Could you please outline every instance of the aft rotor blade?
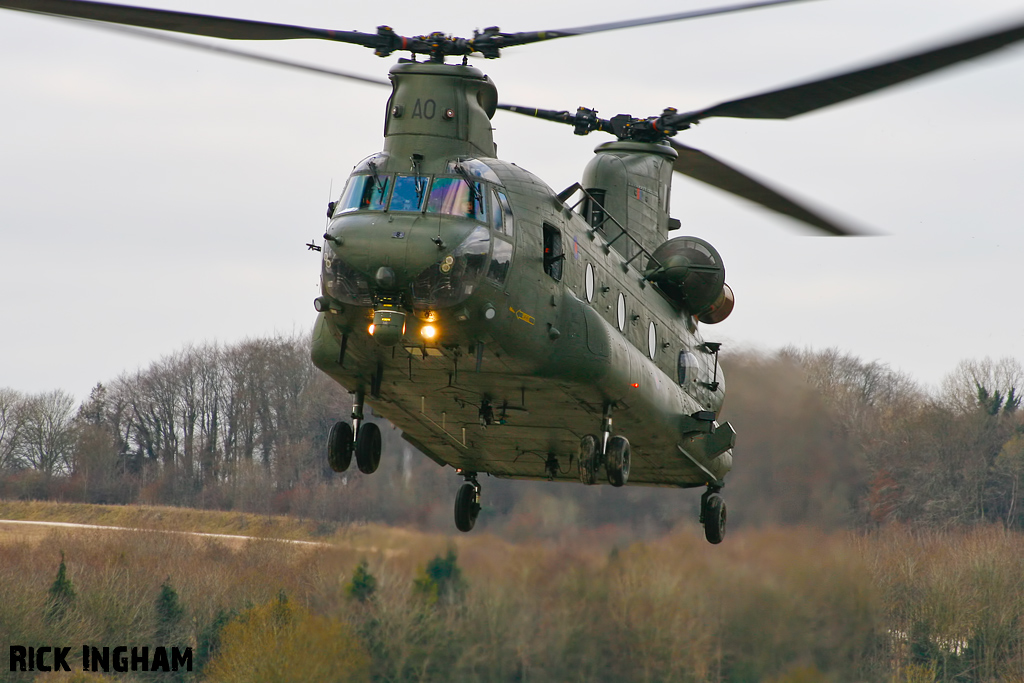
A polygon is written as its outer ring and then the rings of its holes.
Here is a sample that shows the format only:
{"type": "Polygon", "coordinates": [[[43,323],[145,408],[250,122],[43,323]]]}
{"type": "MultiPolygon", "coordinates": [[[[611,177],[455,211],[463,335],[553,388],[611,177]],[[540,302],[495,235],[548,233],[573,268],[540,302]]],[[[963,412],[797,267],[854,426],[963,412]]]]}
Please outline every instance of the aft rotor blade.
{"type": "Polygon", "coordinates": [[[237,40],[265,40],[320,39],[357,44],[372,47],[376,46],[378,39],[377,35],[351,31],[339,31],[182,12],[82,0],[0,0],[0,8],[4,8],[42,14],[82,19],[182,33],[237,40]]]}
{"type": "Polygon", "coordinates": [[[215,52],[229,56],[268,63],[278,66],[358,81],[391,88],[392,84],[388,81],[363,75],[275,57],[210,43],[202,42],[164,33],[113,24],[95,23],[94,28],[121,33],[150,40],[165,42],[185,47],[215,52]]]}
{"type": "Polygon", "coordinates": [[[700,110],[679,115],[671,120],[674,124],[680,125],[711,117],[727,117],[757,119],[786,119],[879,90],[988,53],[1024,39],[1024,21],[1018,21],[1011,27],[872,66],[777,90],[725,102],[700,110]]]}
{"type": "Polygon", "coordinates": [[[763,0],[758,2],[754,2],[661,15],[643,18],[546,31],[523,32],[508,34],[502,34],[501,47],[526,44],[559,38],[602,32],[640,26],[671,22],[714,15],[730,13],[771,6],[808,1],[806,0],[763,0]]]}
{"type": "Polygon", "coordinates": [[[802,222],[830,235],[841,236],[865,235],[869,233],[844,226],[814,211],[734,167],[706,153],[669,139],[670,144],[679,154],[673,165],[675,171],[760,205],[771,210],[802,222]]]}

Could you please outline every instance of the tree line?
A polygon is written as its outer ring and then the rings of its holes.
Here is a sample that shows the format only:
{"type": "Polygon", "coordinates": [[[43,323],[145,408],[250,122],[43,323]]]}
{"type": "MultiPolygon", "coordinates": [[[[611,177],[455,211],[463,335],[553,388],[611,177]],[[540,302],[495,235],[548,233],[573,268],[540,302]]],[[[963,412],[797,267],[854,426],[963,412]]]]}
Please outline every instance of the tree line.
{"type": "MultiPolygon", "coordinates": [[[[97,385],[81,404],[62,390],[30,394],[0,388],[0,496],[107,503],[151,503],[291,514],[331,522],[372,520],[448,530],[457,477],[416,452],[395,429],[383,429],[383,466],[374,476],[331,473],[323,457],[326,436],[334,420],[348,418],[352,397],[311,365],[305,338],[278,336],[229,345],[209,344],[186,347],[143,369],[97,385]]],[[[723,417],[738,427],[739,438],[725,492],[732,524],[814,524],[828,528],[867,527],[897,520],[936,526],[997,522],[1014,529],[1023,527],[1024,425],[1020,408],[1024,368],[1015,358],[964,360],[932,391],[879,361],[868,362],[840,351],[787,349],[772,353],[738,352],[722,359],[730,382],[723,417]]],[[[663,530],[696,516],[698,495],[670,489],[589,487],[489,479],[481,522],[508,534],[559,534],[579,525],[627,524],[635,529],[663,530]]]]}

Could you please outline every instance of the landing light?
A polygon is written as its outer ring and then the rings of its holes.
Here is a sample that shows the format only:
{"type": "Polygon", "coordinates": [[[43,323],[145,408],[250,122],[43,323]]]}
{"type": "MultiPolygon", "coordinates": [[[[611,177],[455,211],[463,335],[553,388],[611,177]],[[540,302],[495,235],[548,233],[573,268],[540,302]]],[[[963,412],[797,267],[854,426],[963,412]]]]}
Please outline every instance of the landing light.
{"type": "Polygon", "coordinates": [[[421,334],[425,339],[430,340],[434,339],[437,335],[438,330],[435,326],[431,325],[426,325],[421,328],[421,334]]]}
{"type": "Polygon", "coordinates": [[[371,323],[368,328],[368,332],[371,336],[374,334],[375,328],[375,324],[371,323]]]}

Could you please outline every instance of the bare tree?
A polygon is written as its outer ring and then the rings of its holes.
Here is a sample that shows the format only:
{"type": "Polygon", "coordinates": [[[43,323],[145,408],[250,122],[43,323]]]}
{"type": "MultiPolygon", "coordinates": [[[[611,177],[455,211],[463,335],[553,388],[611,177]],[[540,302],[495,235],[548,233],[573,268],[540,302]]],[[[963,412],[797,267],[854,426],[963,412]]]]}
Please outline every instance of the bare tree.
{"type": "Polygon", "coordinates": [[[22,430],[19,413],[23,402],[23,396],[18,392],[9,388],[0,388],[0,471],[15,469],[19,466],[18,457],[22,430]]]}
{"type": "Polygon", "coordinates": [[[982,389],[990,395],[998,393],[1004,400],[1015,395],[1019,397],[1024,387],[1024,366],[1017,359],[1010,357],[1003,357],[997,360],[986,357],[982,360],[963,360],[942,380],[940,397],[943,402],[960,412],[970,412],[979,407],[979,390],[982,389]]]}
{"type": "Polygon", "coordinates": [[[60,390],[30,395],[26,397],[19,412],[22,438],[19,450],[21,457],[26,464],[40,472],[48,478],[54,475],[71,472],[71,457],[74,445],[73,418],[74,398],[69,394],[60,390]]]}

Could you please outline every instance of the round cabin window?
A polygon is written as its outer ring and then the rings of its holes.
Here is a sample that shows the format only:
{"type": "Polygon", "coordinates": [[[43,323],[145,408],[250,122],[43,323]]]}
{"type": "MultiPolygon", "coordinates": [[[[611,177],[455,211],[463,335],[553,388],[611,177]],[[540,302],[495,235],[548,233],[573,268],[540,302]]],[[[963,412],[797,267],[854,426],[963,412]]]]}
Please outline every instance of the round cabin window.
{"type": "Polygon", "coordinates": [[[620,292],[618,296],[617,309],[617,325],[620,332],[624,331],[626,319],[626,307],[625,296],[620,292]]]}
{"type": "Polygon", "coordinates": [[[585,270],[585,293],[588,303],[593,301],[595,290],[595,273],[592,264],[588,263],[585,270]]]}
{"type": "Polygon", "coordinates": [[[649,324],[648,345],[649,355],[651,359],[654,359],[657,348],[657,332],[655,323],[653,321],[649,324]]]}
{"type": "Polygon", "coordinates": [[[678,381],[681,386],[689,381],[695,381],[698,373],[698,362],[697,357],[691,352],[683,351],[679,353],[678,368],[678,381]]]}

